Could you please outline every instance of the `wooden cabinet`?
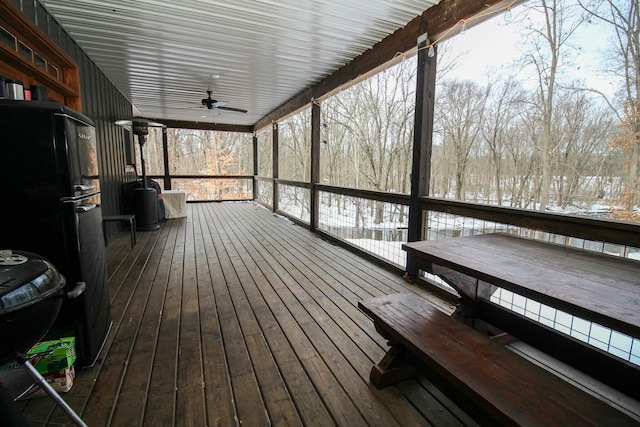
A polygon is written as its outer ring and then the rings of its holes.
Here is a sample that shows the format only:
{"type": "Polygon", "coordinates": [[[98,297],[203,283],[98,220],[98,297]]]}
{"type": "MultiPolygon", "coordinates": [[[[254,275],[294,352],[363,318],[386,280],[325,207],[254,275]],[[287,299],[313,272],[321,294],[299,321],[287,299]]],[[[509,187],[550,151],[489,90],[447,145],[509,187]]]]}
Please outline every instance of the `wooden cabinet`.
{"type": "Polygon", "coordinates": [[[38,28],[17,8],[8,0],[0,0],[0,74],[12,79],[21,81],[26,89],[31,85],[38,85],[47,87],[49,100],[64,104],[77,111],[82,112],[80,92],[79,70],[77,64],[58,46],[49,39],[47,35],[38,28]]]}

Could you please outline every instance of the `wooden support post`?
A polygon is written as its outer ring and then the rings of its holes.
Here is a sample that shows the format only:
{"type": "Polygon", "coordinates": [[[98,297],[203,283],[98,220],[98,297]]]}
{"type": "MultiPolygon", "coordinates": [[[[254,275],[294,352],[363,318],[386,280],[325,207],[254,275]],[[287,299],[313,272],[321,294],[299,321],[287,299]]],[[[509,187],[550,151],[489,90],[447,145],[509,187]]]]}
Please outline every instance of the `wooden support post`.
{"type": "Polygon", "coordinates": [[[272,176],[273,180],[272,189],[273,193],[272,194],[272,209],[274,213],[278,208],[278,184],[279,168],[278,164],[279,156],[279,141],[278,143],[279,131],[278,124],[274,123],[272,127],[272,176]]]}
{"type": "Polygon", "coordinates": [[[311,208],[310,215],[310,230],[314,232],[318,226],[319,214],[319,192],[316,184],[319,184],[320,174],[320,145],[321,137],[320,133],[321,125],[321,107],[316,101],[312,102],[311,129],[311,177],[310,204],[311,208]]]}
{"type": "MultiPolygon", "coordinates": [[[[429,190],[434,112],[435,96],[435,86],[437,47],[434,46],[434,56],[428,57],[428,42],[427,35],[423,34],[418,39],[418,58],[414,133],[410,204],[409,209],[408,242],[421,240],[426,236],[422,236],[423,223],[422,210],[420,206],[420,197],[429,195],[429,190]]],[[[412,280],[417,278],[418,270],[414,256],[407,255],[407,273],[412,280]]]]}
{"type": "Polygon", "coordinates": [[[169,157],[168,150],[168,137],[167,128],[163,126],[162,131],[163,158],[164,168],[164,190],[171,190],[172,188],[170,169],[169,157]]]}
{"type": "Polygon", "coordinates": [[[253,172],[254,178],[252,184],[252,188],[253,200],[256,201],[256,190],[258,187],[256,178],[258,175],[258,139],[257,134],[254,133],[252,138],[253,150],[253,172]]]}

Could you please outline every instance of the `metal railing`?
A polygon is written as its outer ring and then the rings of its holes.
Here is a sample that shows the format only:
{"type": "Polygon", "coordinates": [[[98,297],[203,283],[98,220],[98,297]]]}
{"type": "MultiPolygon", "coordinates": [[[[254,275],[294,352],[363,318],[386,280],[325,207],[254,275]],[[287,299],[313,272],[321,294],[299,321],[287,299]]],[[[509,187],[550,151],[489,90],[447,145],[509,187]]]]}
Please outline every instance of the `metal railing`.
{"type": "MultiPolygon", "coordinates": [[[[408,240],[408,208],[410,200],[408,195],[377,192],[252,176],[171,176],[172,189],[196,188],[203,184],[208,198],[195,200],[254,200],[304,226],[311,226],[311,196],[313,191],[318,190],[318,208],[317,231],[351,249],[401,272],[406,268],[406,254],[400,247],[408,240]]],[[[486,205],[425,197],[421,198],[422,220],[422,239],[431,240],[497,232],[505,232],[523,237],[569,246],[611,255],[640,259],[640,225],[600,219],[486,205]]],[[[636,364],[640,364],[640,340],[569,314],[498,287],[489,300],[493,303],[636,364]]],[[[421,271],[421,278],[430,286],[455,294],[454,290],[437,276],[421,271]]]]}
{"type": "MultiPolygon", "coordinates": [[[[504,232],[524,237],[583,249],[611,255],[640,259],[640,225],[600,219],[477,204],[432,198],[422,198],[422,239],[430,240],[499,232],[504,232]]],[[[345,246],[377,259],[393,268],[403,270],[406,266],[406,256],[401,247],[407,238],[409,196],[316,185],[319,205],[317,231],[330,236],[345,246]]],[[[498,287],[489,300],[494,303],[632,363],[640,364],[640,340],[553,308],[498,287]]],[[[278,186],[277,212],[309,226],[310,193],[313,187],[306,183],[279,182],[275,180],[278,186]]],[[[421,272],[426,283],[447,292],[456,292],[437,276],[421,272]]]]}

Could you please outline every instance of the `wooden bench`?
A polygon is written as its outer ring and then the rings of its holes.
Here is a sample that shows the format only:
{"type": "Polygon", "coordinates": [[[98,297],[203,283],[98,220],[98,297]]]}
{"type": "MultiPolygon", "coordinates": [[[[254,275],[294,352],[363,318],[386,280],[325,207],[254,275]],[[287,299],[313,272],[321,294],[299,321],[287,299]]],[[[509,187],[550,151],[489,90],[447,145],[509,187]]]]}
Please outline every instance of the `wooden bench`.
{"type": "Polygon", "coordinates": [[[483,425],[515,425],[538,426],[570,425],[581,426],[638,426],[638,421],[518,355],[470,327],[440,311],[423,298],[413,294],[394,294],[358,303],[360,309],[372,319],[377,330],[388,340],[391,347],[380,363],[373,365],[370,378],[373,385],[382,388],[421,373],[430,380],[483,425]]]}

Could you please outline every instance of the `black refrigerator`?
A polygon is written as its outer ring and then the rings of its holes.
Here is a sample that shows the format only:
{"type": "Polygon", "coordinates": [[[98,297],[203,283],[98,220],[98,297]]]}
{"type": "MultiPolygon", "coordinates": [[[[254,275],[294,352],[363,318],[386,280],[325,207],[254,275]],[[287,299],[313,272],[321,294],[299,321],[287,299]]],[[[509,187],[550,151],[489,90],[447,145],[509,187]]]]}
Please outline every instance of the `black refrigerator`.
{"type": "Polygon", "coordinates": [[[95,363],[111,326],[111,320],[107,282],[105,247],[101,224],[102,220],[97,152],[94,125],[90,119],[60,104],[50,102],[0,100],[0,198],[2,202],[0,212],[0,249],[22,250],[32,252],[49,259],[67,279],[66,289],[70,291],[80,282],[86,283],[86,290],[76,299],[65,299],[55,324],[49,332],[49,337],[76,336],[77,367],[89,367],[95,363]]]}

